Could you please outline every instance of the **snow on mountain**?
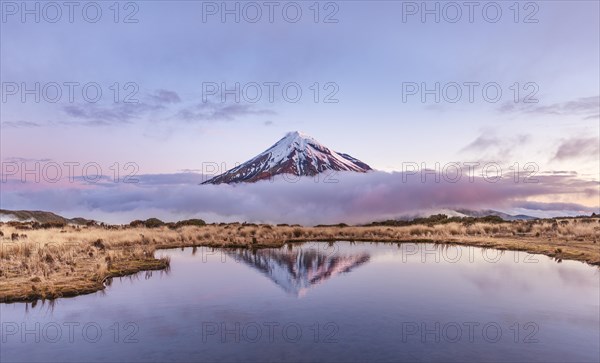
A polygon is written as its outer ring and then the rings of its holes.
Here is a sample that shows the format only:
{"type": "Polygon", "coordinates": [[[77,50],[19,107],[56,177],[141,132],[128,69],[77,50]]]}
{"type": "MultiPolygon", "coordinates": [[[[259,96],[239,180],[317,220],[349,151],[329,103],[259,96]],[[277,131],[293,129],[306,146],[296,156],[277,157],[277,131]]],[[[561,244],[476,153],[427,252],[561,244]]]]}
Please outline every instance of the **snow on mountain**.
{"type": "Polygon", "coordinates": [[[350,171],[363,173],[372,170],[370,166],[347,154],[334,151],[323,145],[313,138],[297,131],[289,133],[270,148],[248,161],[236,167],[203,183],[208,184],[251,182],[267,179],[280,174],[291,174],[297,176],[313,176],[328,170],[343,171],[350,171]]]}
{"type": "Polygon", "coordinates": [[[369,261],[371,256],[367,253],[345,254],[338,253],[330,254],[313,249],[295,249],[291,250],[265,249],[254,250],[240,249],[225,252],[230,256],[234,258],[237,262],[241,261],[263,273],[289,294],[296,296],[303,296],[312,287],[340,274],[347,273],[369,261]]]}

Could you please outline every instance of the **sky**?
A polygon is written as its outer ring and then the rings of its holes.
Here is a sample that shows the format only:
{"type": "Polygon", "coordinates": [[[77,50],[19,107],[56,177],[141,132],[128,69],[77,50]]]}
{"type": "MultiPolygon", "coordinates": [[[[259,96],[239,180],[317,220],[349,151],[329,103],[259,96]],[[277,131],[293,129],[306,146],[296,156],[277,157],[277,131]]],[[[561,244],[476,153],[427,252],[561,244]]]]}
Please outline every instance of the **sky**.
{"type": "MultiPolygon", "coordinates": [[[[374,184],[401,194],[411,189],[396,182],[409,165],[435,170],[437,164],[480,162],[498,164],[509,181],[513,178],[510,167],[545,178],[524,195],[519,182],[508,186],[520,192],[494,193],[502,188],[490,183],[487,195],[501,194],[484,205],[463,203],[465,207],[497,208],[512,212],[574,214],[599,210],[600,202],[600,38],[599,1],[474,2],[471,8],[463,2],[357,1],[238,2],[172,1],[74,2],[72,9],[60,2],[0,1],[0,71],[2,98],[0,105],[0,149],[2,165],[2,209],[46,209],[73,214],[102,215],[113,221],[152,213],[171,217],[216,213],[213,219],[241,218],[273,221],[282,213],[262,213],[269,203],[252,205],[246,209],[222,208],[227,198],[261,201],[273,190],[261,187],[218,191],[225,200],[210,200],[196,185],[197,174],[216,162],[225,171],[267,149],[289,131],[300,130],[335,150],[351,154],[378,171],[367,180],[349,182],[346,191],[356,187],[354,198],[374,198],[374,184]],[[110,195],[120,195],[126,202],[117,209],[106,193],[106,184],[81,179],[84,165],[113,180],[110,195]],[[196,201],[193,206],[157,203],[160,193],[173,193],[176,186],[196,201]],[[15,182],[28,167],[41,174],[40,181],[15,182]],[[61,181],[48,183],[50,170],[55,164],[61,165],[61,181]],[[74,165],[75,180],[65,180],[66,165],[74,165]],[[153,184],[121,182],[124,175],[153,184]],[[206,201],[214,210],[197,206],[206,201]]],[[[381,200],[366,214],[349,218],[353,208],[336,199],[325,201],[337,211],[317,205],[318,210],[330,210],[318,219],[359,221],[393,216],[425,208],[449,208],[461,201],[446,198],[449,190],[435,182],[431,190],[444,190],[435,198],[421,197],[422,204],[381,200]]],[[[280,199],[297,192],[309,199],[327,188],[317,184],[281,192],[280,199]]],[[[304,213],[285,203],[279,206],[296,219],[311,222],[304,213]]]]}

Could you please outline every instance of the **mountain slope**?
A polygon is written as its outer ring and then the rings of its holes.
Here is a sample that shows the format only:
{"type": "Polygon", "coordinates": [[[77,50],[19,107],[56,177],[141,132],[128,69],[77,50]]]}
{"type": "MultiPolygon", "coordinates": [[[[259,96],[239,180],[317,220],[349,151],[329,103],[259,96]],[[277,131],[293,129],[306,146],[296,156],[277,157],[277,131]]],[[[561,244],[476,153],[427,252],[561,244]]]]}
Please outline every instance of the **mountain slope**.
{"type": "Polygon", "coordinates": [[[329,149],[310,136],[296,131],[288,134],[267,150],[248,161],[234,168],[203,183],[210,184],[253,182],[266,179],[279,174],[291,174],[297,176],[312,176],[328,170],[361,172],[362,173],[372,170],[370,166],[344,153],[339,153],[329,149]]]}

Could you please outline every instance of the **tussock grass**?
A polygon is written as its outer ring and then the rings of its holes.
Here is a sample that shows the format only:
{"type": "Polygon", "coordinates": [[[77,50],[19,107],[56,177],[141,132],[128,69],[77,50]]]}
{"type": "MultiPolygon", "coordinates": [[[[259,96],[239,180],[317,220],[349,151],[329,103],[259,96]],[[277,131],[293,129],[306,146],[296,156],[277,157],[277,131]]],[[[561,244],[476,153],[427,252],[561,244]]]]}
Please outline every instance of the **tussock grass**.
{"type": "Polygon", "coordinates": [[[168,269],[169,259],[155,259],[155,249],[200,246],[253,248],[278,247],[292,241],[352,241],[456,243],[484,247],[527,251],[564,259],[573,259],[600,266],[600,218],[583,218],[581,219],[501,222],[483,221],[464,223],[451,221],[439,224],[347,226],[343,225],[304,227],[296,225],[218,224],[204,225],[195,222],[173,226],[152,224],[152,228],[139,224],[120,226],[91,225],[87,226],[68,225],[59,227],[37,228],[33,223],[18,223],[0,224],[0,302],[33,300],[90,293],[104,288],[103,282],[109,277],[126,275],[145,270],[168,269]]]}

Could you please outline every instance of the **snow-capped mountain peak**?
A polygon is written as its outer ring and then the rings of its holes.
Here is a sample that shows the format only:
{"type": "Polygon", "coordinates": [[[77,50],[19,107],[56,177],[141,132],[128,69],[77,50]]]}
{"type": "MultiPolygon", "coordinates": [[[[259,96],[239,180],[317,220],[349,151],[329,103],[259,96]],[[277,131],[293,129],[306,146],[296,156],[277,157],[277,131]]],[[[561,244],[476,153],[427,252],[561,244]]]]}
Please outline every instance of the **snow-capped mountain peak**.
{"type": "Polygon", "coordinates": [[[297,176],[312,176],[328,170],[361,172],[362,173],[372,170],[368,165],[344,153],[339,153],[328,148],[310,136],[298,131],[288,133],[280,140],[267,150],[241,165],[211,179],[202,184],[210,184],[252,182],[267,179],[279,174],[291,174],[297,176]]]}

